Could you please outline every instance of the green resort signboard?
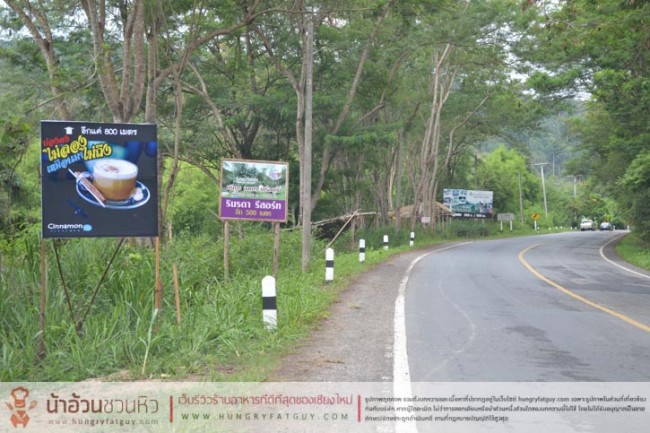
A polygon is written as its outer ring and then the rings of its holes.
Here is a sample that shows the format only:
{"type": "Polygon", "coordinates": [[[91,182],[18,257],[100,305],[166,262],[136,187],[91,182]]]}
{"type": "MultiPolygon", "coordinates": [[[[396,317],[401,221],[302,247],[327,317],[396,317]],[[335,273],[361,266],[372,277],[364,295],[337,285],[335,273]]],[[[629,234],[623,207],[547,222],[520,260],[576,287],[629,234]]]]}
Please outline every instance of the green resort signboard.
{"type": "Polygon", "coordinates": [[[485,218],[491,220],[493,212],[493,191],[482,191],[462,189],[444,189],[443,194],[443,202],[453,213],[453,217],[485,218]]]}
{"type": "Polygon", "coordinates": [[[246,160],[223,160],[221,174],[221,194],[219,210],[219,217],[224,220],[248,220],[278,222],[287,222],[288,164],[283,162],[258,161],[246,160]]]}

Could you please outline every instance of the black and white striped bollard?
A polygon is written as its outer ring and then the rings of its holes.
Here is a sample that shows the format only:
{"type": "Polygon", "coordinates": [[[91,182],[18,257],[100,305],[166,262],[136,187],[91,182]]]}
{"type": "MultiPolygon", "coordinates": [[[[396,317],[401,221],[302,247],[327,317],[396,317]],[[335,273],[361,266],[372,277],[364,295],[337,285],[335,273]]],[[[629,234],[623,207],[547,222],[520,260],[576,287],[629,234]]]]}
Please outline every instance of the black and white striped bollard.
{"type": "Polygon", "coordinates": [[[389,242],[389,238],[388,235],[384,235],[383,238],[383,249],[386,250],[388,249],[389,242]]]}
{"type": "Polygon", "coordinates": [[[272,276],[265,276],[262,281],[263,312],[263,320],[265,328],[272,330],[277,328],[277,309],[276,286],[275,278],[272,276]]]}
{"type": "Polygon", "coordinates": [[[325,273],[325,278],[326,282],[331,282],[334,278],[334,250],[331,248],[327,248],[325,254],[325,262],[326,266],[325,273]]]}
{"type": "Polygon", "coordinates": [[[361,263],[365,262],[365,241],[364,239],[360,239],[359,242],[359,262],[361,263]]]}
{"type": "Polygon", "coordinates": [[[410,232],[410,245],[411,247],[414,246],[415,234],[414,232],[410,232]]]}

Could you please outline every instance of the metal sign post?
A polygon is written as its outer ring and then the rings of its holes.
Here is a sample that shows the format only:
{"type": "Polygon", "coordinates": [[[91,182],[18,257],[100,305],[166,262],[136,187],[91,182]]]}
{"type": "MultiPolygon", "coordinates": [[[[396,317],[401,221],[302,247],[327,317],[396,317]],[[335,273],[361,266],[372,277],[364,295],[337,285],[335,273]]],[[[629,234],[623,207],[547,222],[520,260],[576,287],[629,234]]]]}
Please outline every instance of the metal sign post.
{"type": "Polygon", "coordinates": [[[539,218],[539,213],[535,212],[532,214],[532,218],[534,221],[534,228],[536,232],[538,231],[538,227],[537,222],[539,218]]]}

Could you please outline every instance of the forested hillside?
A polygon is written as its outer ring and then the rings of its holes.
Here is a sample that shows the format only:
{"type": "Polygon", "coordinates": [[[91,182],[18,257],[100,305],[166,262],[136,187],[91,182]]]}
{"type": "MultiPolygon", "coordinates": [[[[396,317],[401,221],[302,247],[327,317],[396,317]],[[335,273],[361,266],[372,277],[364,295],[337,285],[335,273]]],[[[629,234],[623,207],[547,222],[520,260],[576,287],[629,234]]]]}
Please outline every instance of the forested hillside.
{"type": "MultiPolygon", "coordinates": [[[[498,185],[499,166],[491,152],[502,146],[523,162],[513,169],[523,177],[523,205],[528,211],[541,205],[538,163],[548,163],[551,224],[569,225],[582,214],[599,219],[616,218],[646,231],[648,178],[648,5],[639,1],[568,2],[520,1],[299,1],[161,2],[119,1],[39,2],[7,0],[1,8],[1,35],[2,185],[0,213],[4,235],[14,235],[38,222],[38,181],[33,147],[41,119],[158,123],[162,148],[161,231],[166,234],[216,225],[208,211],[196,194],[215,201],[221,158],[235,158],[288,161],[291,165],[290,224],[300,223],[305,148],[311,153],[310,206],[313,221],[358,210],[379,212],[379,220],[388,223],[389,212],[411,203],[430,217],[445,188],[491,189],[508,204],[496,205],[497,211],[518,212],[516,187],[498,185]],[[309,121],[312,134],[305,134],[307,99],[313,107],[309,121]],[[596,201],[601,209],[588,207],[596,201]]],[[[416,215],[401,224],[415,226],[416,215]]]]}

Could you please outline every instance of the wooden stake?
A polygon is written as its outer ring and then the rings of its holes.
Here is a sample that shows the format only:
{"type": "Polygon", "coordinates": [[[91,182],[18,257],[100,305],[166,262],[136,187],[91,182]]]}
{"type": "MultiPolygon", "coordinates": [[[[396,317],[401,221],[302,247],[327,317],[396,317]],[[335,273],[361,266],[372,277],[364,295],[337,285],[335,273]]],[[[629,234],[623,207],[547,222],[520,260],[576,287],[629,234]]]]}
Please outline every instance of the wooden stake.
{"type": "Polygon", "coordinates": [[[163,287],[160,275],[160,238],[156,236],[155,243],[155,309],[160,311],[162,308],[162,303],[163,287]]]}
{"type": "Polygon", "coordinates": [[[57,266],[63,289],[66,301],[71,319],[71,323],[78,323],[75,317],[75,314],[72,306],[71,299],[67,286],[67,284],[63,272],[59,255],[59,250],[57,246],[57,241],[54,239],[53,244],[57,266]]]}
{"type": "Polygon", "coordinates": [[[39,335],[37,352],[39,361],[44,359],[46,353],[45,340],[45,329],[46,307],[46,256],[45,258],[46,250],[45,240],[41,238],[41,262],[40,266],[41,274],[40,312],[39,317],[39,335]]]}
{"type": "Polygon", "coordinates": [[[326,249],[330,247],[336,240],[341,233],[349,223],[355,219],[359,211],[360,210],[356,210],[348,219],[345,223],[339,230],[332,240],[327,244],[326,249]]]}
{"type": "Polygon", "coordinates": [[[274,253],[273,260],[273,277],[277,280],[277,275],[279,259],[280,235],[280,222],[273,222],[274,236],[274,240],[273,255],[274,253]]]}
{"type": "Polygon", "coordinates": [[[173,269],[173,281],[175,293],[176,308],[177,324],[180,325],[181,321],[180,294],[180,290],[178,278],[178,274],[177,265],[173,263],[172,271],[173,269]]]}

